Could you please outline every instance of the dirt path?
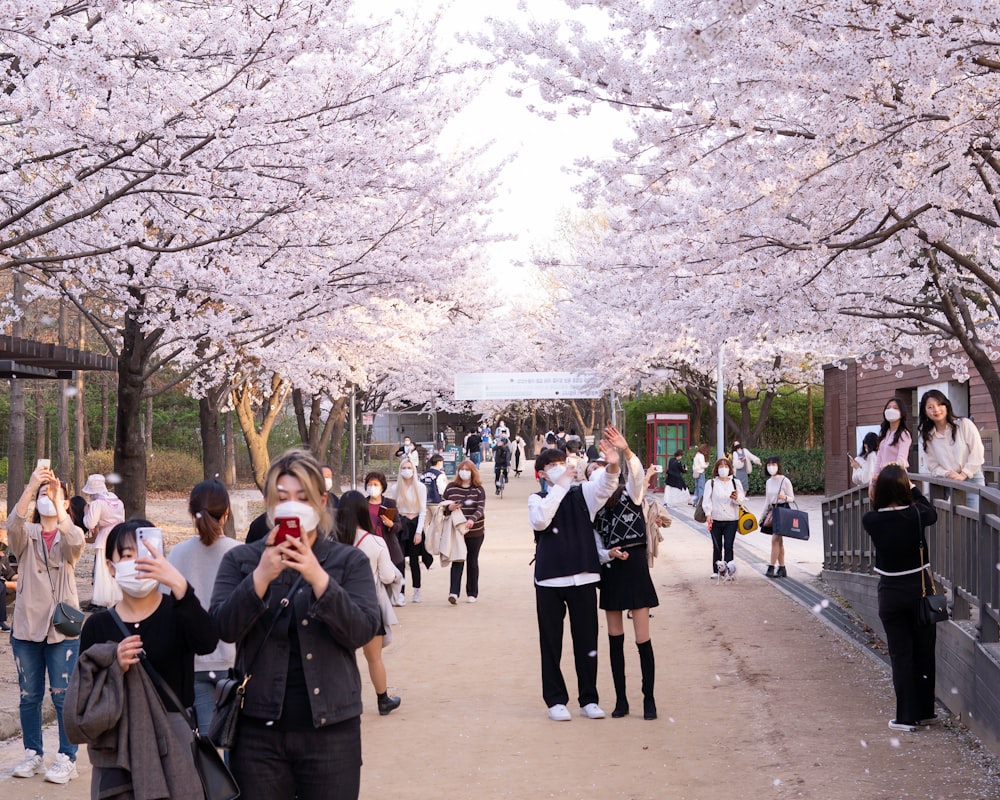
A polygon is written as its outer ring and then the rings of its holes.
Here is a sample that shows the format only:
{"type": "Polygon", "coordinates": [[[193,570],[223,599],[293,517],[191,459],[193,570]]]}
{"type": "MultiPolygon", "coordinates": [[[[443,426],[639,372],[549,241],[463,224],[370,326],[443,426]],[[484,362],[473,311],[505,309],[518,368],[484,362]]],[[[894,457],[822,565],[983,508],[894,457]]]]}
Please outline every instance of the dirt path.
{"type": "MultiPolygon", "coordinates": [[[[390,684],[404,698],[400,710],[379,718],[361,658],[365,689],[363,798],[614,798],[631,799],[753,797],[816,799],[989,798],[1000,796],[999,785],[961,736],[947,728],[913,734],[895,734],[885,727],[895,705],[885,668],[749,569],[741,570],[737,584],[718,586],[709,577],[710,545],[703,535],[679,521],[668,530],[664,551],[653,572],[661,603],[652,622],[660,719],[649,723],[636,716],[555,723],[547,719],[541,695],[531,576],[531,535],[526,522],[526,498],[534,485],[526,476],[512,484],[502,502],[489,496],[479,604],[447,604],[447,572],[436,566],[424,579],[425,602],[400,609],[395,643],[385,651],[390,684]]],[[[81,778],[64,787],[0,776],[0,795],[22,798],[84,798],[89,796],[85,749],[81,749],[81,778]]],[[[630,630],[625,637],[632,708],[641,707],[637,658],[630,630]]],[[[604,633],[599,646],[599,686],[605,710],[614,706],[604,633]]],[[[0,775],[6,776],[21,754],[19,741],[0,745],[0,775]]],[[[567,632],[564,663],[571,686],[574,679],[567,632]]],[[[47,729],[47,750],[55,752],[54,729],[47,729]]]]}

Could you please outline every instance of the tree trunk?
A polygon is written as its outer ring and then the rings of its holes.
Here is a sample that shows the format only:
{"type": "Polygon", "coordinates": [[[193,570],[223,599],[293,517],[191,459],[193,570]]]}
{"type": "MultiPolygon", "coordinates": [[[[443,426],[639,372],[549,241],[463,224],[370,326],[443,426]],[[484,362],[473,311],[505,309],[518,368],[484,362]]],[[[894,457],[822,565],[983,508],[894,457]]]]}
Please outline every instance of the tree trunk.
{"type": "MultiPolygon", "coordinates": [[[[79,494],[86,479],[86,465],[85,458],[87,449],[86,432],[85,371],[77,370],[75,378],[75,416],[73,481],[75,494],[79,494]]],[[[85,326],[84,317],[80,315],[78,321],[78,338],[77,345],[78,349],[83,350],[85,346],[85,326]]]]}
{"type": "Polygon", "coordinates": [[[205,397],[199,398],[199,418],[202,447],[203,477],[206,480],[222,476],[224,471],[224,454],[218,397],[217,391],[213,388],[207,392],[205,397]]]}
{"type": "Polygon", "coordinates": [[[228,488],[232,488],[236,487],[237,477],[236,462],[235,437],[232,412],[227,411],[224,416],[225,444],[225,482],[228,488]]]}
{"type": "Polygon", "coordinates": [[[252,386],[246,382],[232,391],[234,405],[248,449],[254,479],[259,489],[263,490],[266,476],[270,463],[267,441],[274,423],[289,394],[290,385],[276,373],[272,377],[270,395],[266,397],[262,406],[262,419],[259,429],[256,423],[252,399],[252,386]]]}
{"type": "Polygon", "coordinates": [[[153,451],[153,397],[146,397],[145,414],[144,438],[145,448],[148,455],[152,455],[153,451]]]}
{"type": "Polygon", "coordinates": [[[310,438],[309,431],[309,427],[306,420],[303,399],[301,390],[297,388],[292,391],[292,401],[300,440],[304,446],[308,443],[310,438]]]}
{"type": "MultiPolygon", "coordinates": [[[[70,380],[59,380],[57,384],[58,389],[57,408],[57,453],[58,473],[61,479],[67,482],[71,479],[70,446],[69,397],[70,380]]],[[[60,300],[58,327],[59,345],[68,346],[68,330],[67,309],[64,301],[60,300]]]]}
{"type": "Polygon", "coordinates": [[[115,490],[124,503],[126,518],[145,517],[147,470],[145,444],[142,429],[144,374],[146,363],[146,342],[139,324],[133,313],[128,312],[124,320],[122,350],[118,362],[117,408],[115,418],[114,468],[121,481],[115,490]]]}
{"type": "Polygon", "coordinates": [[[99,444],[98,450],[104,451],[108,449],[109,420],[110,414],[110,390],[109,381],[107,376],[102,375],[100,384],[101,404],[102,411],[101,416],[101,426],[99,444]]]}

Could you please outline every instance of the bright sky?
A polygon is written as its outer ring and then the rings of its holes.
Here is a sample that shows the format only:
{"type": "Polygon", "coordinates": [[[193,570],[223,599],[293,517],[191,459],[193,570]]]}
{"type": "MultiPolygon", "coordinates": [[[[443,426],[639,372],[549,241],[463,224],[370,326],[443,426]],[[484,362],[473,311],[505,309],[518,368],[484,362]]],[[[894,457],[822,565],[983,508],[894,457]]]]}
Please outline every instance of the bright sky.
{"type": "MultiPolygon", "coordinates": [[[[554,121],[545,120],[527,110],[527,105],[536,93],[529,87],[524,88],[525,99],[511,98],[506,91],[514,85],[506,72],[498,70],[483,91],[455,121],[452,132],[458,145],[470,145],[495,140],[493,154],[497,158],[516,153],[515,160],[505,169],[500,180],[495,226],[497,231],[515,233],[518,240],[495,246],[489,258],[498,277],[508,276],[511,262],[529,259],[533,250],[544,252],[559,248],[559,225],[566,213],[576,211],[577,203],[572,190],[578,179],[566,171],[576,159],[586,156],[608,156],[612,154],[612,141],[625,133],[620,116],[608,110],[580,118],[563,117],[554,121]]],[[[532,0],[528,10],[518,8],[518,0],[492,0],[487,4],[466,0],[456,0],[445,16],[441,29],[442,41],[449,41],[455,31],[487,30],[486,17],[516,19],[538,18],[544,19],[567,13],[567,7],[557,0],[532,0]]],[[[416,0],[429,7],[437,7],[437,0],[416,0]]]]}

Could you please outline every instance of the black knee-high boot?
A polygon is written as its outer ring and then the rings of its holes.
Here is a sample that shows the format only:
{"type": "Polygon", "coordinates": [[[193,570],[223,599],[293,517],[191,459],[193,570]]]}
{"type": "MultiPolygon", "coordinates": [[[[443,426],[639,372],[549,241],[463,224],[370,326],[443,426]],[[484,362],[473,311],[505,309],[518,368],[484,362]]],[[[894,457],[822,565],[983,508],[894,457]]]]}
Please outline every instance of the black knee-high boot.
{"type": "Polygon", "coordinates": [[[626,716],[629,712],[629,706],[626,695],[624,647],[624,634],[616,636],[609,634],[610,663],[616,694],[616,704],[612,714],[612,718],[620,718],[626,716]]]}
{"type": "Polygon", "coordinates": [[[648,720],[657,719],[657,711],[654,697],[655,661],[651,641],[636,644],[639,653],[642,679],[642,690],[644,701],[644,719],[648,720]]]}

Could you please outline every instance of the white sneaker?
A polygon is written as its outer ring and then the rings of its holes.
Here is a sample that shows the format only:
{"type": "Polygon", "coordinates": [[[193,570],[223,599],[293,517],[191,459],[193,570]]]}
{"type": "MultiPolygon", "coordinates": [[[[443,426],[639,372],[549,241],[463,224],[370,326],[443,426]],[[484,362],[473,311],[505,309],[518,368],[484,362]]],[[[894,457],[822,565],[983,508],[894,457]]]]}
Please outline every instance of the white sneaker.
{"type": "Polygon", "coordinates": [[[565,704],[556,704],[548,708],[548,714],[549,718],[555,721],[569,721],[573,718],[565,704]]]}
{"type": "Polygon", "coordinates": [[[407,601],[403,592],[400,592],[397,598],[397,607],[404,607],[407,601]]]}
{"type": "Polygon", "coordinates": [[[580,708],[580,713],[581,715],[591,719],[602,719],[606,716],[604,711],[595,703],[589,703],[580,708]]]}
{"type": "Polygon", "coordinates": [[[419,588],[414,588],[413,593],[412,602],[417,603],[422,603],[422,590],[419,588]]]}
{"type": "Polygon", "coordinates": [[[894,719],[891,719],[888,724],[889,729],[899,731],[914,733],[918,730],[917,726],[905,723],[901,723],[894,719]]]}
{"type": "Polygon", "coordinates": [[[468,596],[467,599],[467,603],[476,603],[477,601],[477,597],[473,596],[468,596]]]}
{"type": "Polygon", "coordinates": [[[79,776],[75,762],[70,759],[66,754],[59,753],[51,765],[45,773],[44,781],[60,784],[65,784],[79,776]]]}
{"type": "Polygon", "coordinates": [[[457,604],[458,598],[459,597],[455,594],[449,594],[448,597],[448,602],[453,605],[457,604]]]}
{"type": "Polygon", "coordinates": [[[45,771],[43,763],[43,756],[32,749],[25,749],[24,759],[15,767],[12,773],[13,777],[28,778],[45,771]]]}

